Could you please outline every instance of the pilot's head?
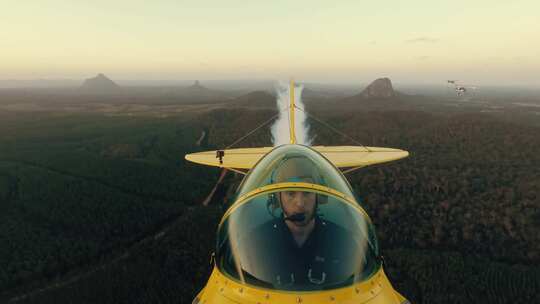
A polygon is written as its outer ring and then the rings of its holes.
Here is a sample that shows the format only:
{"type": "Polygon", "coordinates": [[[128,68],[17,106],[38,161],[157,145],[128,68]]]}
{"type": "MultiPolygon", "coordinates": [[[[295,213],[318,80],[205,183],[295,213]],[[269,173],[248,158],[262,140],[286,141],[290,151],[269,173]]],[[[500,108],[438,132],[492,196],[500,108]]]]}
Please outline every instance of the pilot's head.
{"type": "Polygon", "coordinates": [[[278,193],[280,203],[285,219],[287,219],[293,224],[300,227],[308,225],[314,218],[316,214],[317,204],[317,194],[312,192],[302,191],[283,191],[278,193]]]}
{"type": "MultiPolygon", "coordinates": [[[[299,191],[284,191],[274,194],[279,204],[273,207],[281,207],[285,219],[289,219],[291,223],[297,226],[304,226],[309,224],[315,217],[318,203],[318,196],[315,192],[299,191]]],[[[273,183],[284,183],[288,182],[295,183],[301,183],[322,184],[323,180],[317,168],[310,159],[302,157],[292,157],[282,161],[277,167],[273,173],[273,183]]]]}

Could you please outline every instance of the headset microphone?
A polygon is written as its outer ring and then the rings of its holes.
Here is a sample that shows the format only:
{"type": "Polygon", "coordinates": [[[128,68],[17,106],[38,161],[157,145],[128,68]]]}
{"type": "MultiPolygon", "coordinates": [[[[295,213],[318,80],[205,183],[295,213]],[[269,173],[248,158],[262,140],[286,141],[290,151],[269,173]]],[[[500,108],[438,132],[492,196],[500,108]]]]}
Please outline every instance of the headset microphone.
{"type": "Polygon", "coordinates": [[[284,217],[284,220],[288,220],[292,222],[300,222],[304,221],[306,217],[304,213],[295,213],[297,214],[292,214],[294,215],[284,217]]]}

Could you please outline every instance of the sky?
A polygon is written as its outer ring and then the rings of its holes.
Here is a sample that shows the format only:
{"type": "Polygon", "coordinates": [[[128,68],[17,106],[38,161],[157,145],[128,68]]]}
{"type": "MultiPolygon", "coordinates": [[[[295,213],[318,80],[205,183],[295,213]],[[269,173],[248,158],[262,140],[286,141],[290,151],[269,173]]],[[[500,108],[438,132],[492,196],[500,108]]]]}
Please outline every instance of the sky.
{"type": "Polygon", "coordinates": [[[461,0],[451,1],[413,0],[403,1],[319,0],[283,0],[261,1],[255,0],[199,1],[165,0],[144,1],[60,0],[0,0],[0,79],[73,78],[88,78],[102,72],[113,79],[285,79],[292,77],[306,81],[337,82],[363,82],[379,77],[389,77],[394,81],[405,83],[437,83],[452,79],[479,84],[503,84],[540,85],[540,1],[461,0]]]}

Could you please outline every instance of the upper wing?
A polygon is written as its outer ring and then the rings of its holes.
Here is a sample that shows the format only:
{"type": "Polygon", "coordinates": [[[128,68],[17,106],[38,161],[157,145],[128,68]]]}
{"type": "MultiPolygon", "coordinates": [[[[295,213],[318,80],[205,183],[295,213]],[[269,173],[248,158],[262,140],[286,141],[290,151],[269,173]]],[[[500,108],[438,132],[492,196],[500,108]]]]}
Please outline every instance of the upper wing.
{"type": "MultiPolygon", "coordinates": [[[[313,146],[311,148],[319,152],[338,168],[360,167],[397,160],[406,157],[410,154],[405,150],[377,147],[349,146],[313,146]]],[[[274,147],[261,147],[259,148],[244,148],[202,152],[187,154],[184,159],[192,162],[205,165],[225,168],[244,169],[250,169],[265,155],[271,151],[274,147]],[[223,151],[222,157],[219,157],[219,151],[223,151]]]]}
{"type": "Polygon", "coordinates": [[[338,168],[357,167],[362,167],[370,165],[392,161],[407,157],[409,153],[403,150],[390,148],[378,147],[350,146],[315,146],[313,148],[324,156],[338,168]]]}
{"type": "Polygon", "coordinates": [[[185,155],[185,159],[191,162],[211,166],[226,168],[246,169],[250,169],[265,155],[273,149],[273,147],[262,147],[258,148],[243,148],[211,151],[199,152],[185,155]],[[223,153],[221,161],[218,155],[218,151],[222,151],[223,153]]]}

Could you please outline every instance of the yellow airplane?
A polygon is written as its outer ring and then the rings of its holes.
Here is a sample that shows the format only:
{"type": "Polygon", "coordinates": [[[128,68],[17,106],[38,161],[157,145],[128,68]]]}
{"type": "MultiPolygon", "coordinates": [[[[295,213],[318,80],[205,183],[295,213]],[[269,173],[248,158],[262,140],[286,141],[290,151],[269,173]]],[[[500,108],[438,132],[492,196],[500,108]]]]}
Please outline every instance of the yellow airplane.
{"type": "Polygon", "coordinates": [[[290,82],[290,103],[288,107],[290,144],[272,147],[229,149],[186,154],[186,160],[200,164],[222,168],[246,175],[237,190],[236,199],[225,213],[218,226],[216,250],[213,259],[213,270],[206,285],[191,303],[203,304],[262,303],[391,303],[402,304],[410,302],[395,291],[384,272],[382,259],[371,219],[363,208],[343,174],[369,165],[397,160],[408,156],[408,152],[399,149],[359,146],[308,146],[297,144],[295,133],[295,113],[294,82],[290,82]]]}

